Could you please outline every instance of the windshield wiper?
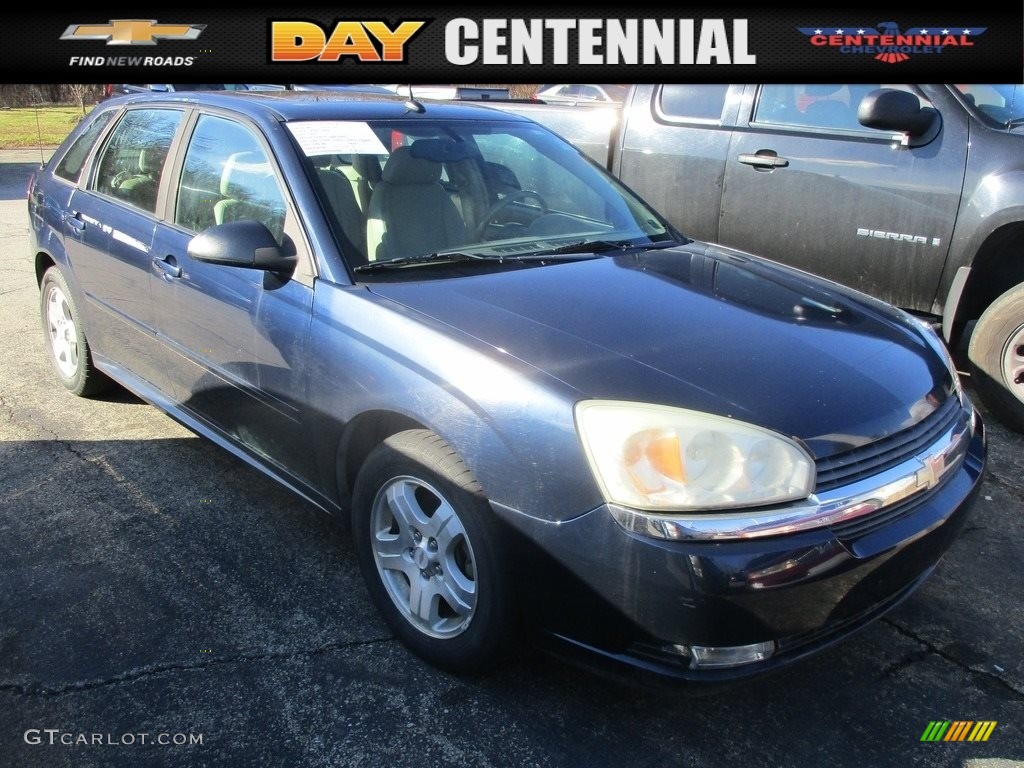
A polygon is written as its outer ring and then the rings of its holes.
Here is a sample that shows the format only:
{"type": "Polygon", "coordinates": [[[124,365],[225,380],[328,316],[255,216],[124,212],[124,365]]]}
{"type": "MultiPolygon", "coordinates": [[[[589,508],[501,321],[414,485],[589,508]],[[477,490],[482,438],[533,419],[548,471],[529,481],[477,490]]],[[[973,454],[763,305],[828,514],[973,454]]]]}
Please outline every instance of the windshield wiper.
{"type": "Polygon", "coordinates": [[[683,244],[674,240],[652,242],[645,244],[635,244],[631,239],[623,240],[602,240],[584,240],[568,243],[534,255],[538,256],[581,253],[604,253],[612,251],[625,252],[635,250],[642,251],[672,247],[683,244]]]}
{"type": "Polygon", "coordinates": [[[1019,117],[1012,118],[1008,120],[1004,123],[1004,127],[1008,129],[1024,125],[1024,116],[1017,116],[1019,117]]]}
{"type": "Polygon", "coordinates": [[[455,251],[453,252],[437,252],[407,257],[398,257],[382,261],[376,261],[354,267],[353,272],[364,273],[415,266],[435,264],[450,264],[477,261],[488,261],[490,257],[482,255],[455,251]]]}
{"type": "Polygon", "coordinates": [[[598,257],[589,252],[567,255],[563,258],[552,258],[561,255],[556,252],[530,253],[518,255],[477,254],[461,252],[439,252],[409,257],[399,257],[382,261],[372,262],[354,267],[353,271],[359,273],[368,273],[413,267],[432,265],[443,265],[473,263],[480,264],[488,264],[523,263],[537,261],[559,261],[582,260],[598,257]]]}

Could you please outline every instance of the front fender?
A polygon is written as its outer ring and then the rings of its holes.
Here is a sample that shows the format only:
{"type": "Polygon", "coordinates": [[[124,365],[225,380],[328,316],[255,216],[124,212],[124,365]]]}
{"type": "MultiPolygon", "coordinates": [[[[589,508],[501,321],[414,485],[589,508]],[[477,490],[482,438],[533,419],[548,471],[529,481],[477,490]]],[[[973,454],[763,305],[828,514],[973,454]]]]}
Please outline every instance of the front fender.
{"type": "Polygon", "coordinates": [[[957,274],[963,268],[972,268],[978,255],[990,247],[990,240],[1006,227],[1024,223],[1024,167],[1020,167],[1021,152],[1024,148],[1024,135],[997,131],[971,123],[971,145],[962,201],[952,235],[948,257],[938,288],[936,314],[955,318],[960,295],[957,289],[957,274]]]}
{"type": "Polygon", "coordinates": [[[492,501],[544,520],[562,520],[577,516],[600,504],[602,499],[586,461],[574,425],[573,406],[578,394],[566,385],[481,342],[358,286],[341,286],[317,282],[311,343],[310,396],[317,424],[315,449],[323,478],[335,471],[335,454],[346,423],[369,410],[397,413],[438,433],[460,455],[492,501]]]}

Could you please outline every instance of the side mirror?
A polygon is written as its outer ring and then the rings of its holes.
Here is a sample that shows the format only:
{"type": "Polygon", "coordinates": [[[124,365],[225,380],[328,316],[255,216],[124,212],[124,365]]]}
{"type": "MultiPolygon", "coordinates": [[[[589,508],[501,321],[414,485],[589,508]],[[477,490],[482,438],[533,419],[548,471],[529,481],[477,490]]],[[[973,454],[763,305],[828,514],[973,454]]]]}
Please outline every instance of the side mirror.
{"type": "Polygon", "coordinates": [[[921,107],[918,97],[908,92],[892,89],[881,88],[869,92],[861,101],[858,108],[858,121],[863,125],[870,128],[906,133],[919,144],[929,142],[938,131],[940,120],[938,113],[934,109],[921,107]]]}
{"type": "MultiPolygon", "coordinates": [[[[241,220],[212,226],[195,236],[188,244],[187,252],[191,258],[208,263],[278,272],[292,272],[298,264],[294,251],[288,252],[278,244],[270,230],[263,223],[253,220],[241,220]]],[[[285,244],[291,244],[286,237],[285,244]]]]}

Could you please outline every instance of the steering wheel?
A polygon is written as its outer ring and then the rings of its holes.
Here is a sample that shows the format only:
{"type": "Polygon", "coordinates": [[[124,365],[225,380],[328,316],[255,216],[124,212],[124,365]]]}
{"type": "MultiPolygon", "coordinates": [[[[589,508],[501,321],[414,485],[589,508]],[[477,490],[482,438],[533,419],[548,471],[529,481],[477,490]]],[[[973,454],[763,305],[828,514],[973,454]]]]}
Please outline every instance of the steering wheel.
{"type": "Polygon", "coordinates": [[[483,238],[484,233],[495,217],[508,206],[514,202],[525,199],[533,199],[540,204],[541,216],[546,215],[549,211],[548,204],[538,192],[530,190],[516,190],[498,201],[483,217],[473,233],[473,239],[478,240],[483,238]]]}
{"type": "Polygon", "coordinates": [[[114,190],[119,189],[124,182],[134,175],[131,171],[125,170],[121,170],[113,176],[110,182],[110,189],[114,190]]]}

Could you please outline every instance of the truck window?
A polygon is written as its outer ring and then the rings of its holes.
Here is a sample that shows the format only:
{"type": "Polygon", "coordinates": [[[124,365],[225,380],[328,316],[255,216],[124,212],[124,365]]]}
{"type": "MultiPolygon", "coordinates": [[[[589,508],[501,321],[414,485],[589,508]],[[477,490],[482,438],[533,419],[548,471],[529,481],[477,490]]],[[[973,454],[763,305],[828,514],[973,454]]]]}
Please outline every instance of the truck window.
{"type": "Polygon", "coordinates": [[[662,85],[657,102],[659,116],[670,121],[711,121],[720,122],[729,86],[713,84],[662,85]]]}
{"type": "Polygon", "coordinates": [[[955,86],[972,106],[976,110],[984,117],[997,126],[1004,127],[1020,118],[1024,113],[1024,86],[1011,84],[977,84],[959,85],[955,86]]]}
{"type": "Polygon", "coordinates": [[[857,113],[860,102],[868,93],[879,88],[897,89],[911,92],[921,100],[921,96],[904,84],[774,84],[761,86],[754,114],[754,122],[761,123],[864,132],[887,135],[892,132],[867,128],[858,122],[857,113]]]}

